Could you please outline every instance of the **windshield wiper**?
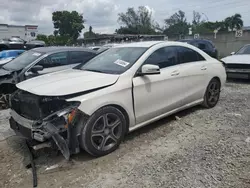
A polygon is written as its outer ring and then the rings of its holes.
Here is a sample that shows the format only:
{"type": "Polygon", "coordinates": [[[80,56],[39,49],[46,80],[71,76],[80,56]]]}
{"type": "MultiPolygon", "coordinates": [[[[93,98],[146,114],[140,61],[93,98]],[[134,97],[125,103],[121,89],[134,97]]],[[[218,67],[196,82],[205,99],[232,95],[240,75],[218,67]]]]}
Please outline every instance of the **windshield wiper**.
{"type": "Polygon", "coordinates": [[[81,70],[94,72],[103,73],[107,73],[105,72],[100,70],[90,69],[81,69],[81,70]]]}

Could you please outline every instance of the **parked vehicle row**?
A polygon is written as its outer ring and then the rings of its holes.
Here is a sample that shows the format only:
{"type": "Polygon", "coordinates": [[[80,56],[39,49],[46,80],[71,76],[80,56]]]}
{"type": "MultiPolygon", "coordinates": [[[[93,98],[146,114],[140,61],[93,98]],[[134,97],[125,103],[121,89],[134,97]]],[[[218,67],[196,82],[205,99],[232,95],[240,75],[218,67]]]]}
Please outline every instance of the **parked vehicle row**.
{"type": "MultiPolygon", "coordinates": [[[[182,42],[142,42],[117,45],[80,64],[74,68],[47,74],[23,81],[15,86],[19,89],[11,96],[11,114],[10,125],[13,130],[29,139],[34,140],[40,143],[49,142],[55,143],[66,159],[72,154],[79,153],[81,148],[94,156],[103,156],[117,149],[126,134],[148,124],[189,107],[202,104],[204,107],[211,108],[215,106],[219,99],[221,90],[226,80],[226,73],[223,64],[196,47],[182,42]]],[[[22,64],[28,60],[32,61],[29,67],[21,71],[26,78],[31,74],[36,74],[42,71],[38,62],[42,62],[43,67],[51,62],[55,63],[72,58],[71,51],[58,55],[44,54],[52,51],[48,49],[29,51],[20,56],[26,59],[22,64]]],[[[9,72],[13,68],[4,66],[2,71],[9,72]]]]}
{"type": "Polygon", "coordinates": [[[0,42],[0,51],[12,49],[23,49],[28,50],[34,48],[40,47],[44,47],[45,46],[45,42],[44,41],[34,40],[28,42],[20,38],[16,37],[12,37],[8,39],[1,39],[0,42]]]}

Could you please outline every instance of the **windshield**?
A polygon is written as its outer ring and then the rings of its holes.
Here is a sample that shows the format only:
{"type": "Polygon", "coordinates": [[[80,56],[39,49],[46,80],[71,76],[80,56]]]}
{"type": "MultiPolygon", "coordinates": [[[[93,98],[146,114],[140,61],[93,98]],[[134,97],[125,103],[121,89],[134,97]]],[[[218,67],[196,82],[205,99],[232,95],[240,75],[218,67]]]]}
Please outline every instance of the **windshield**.
{"type": "Polygon", "coordinates": [[[243,47],[235,54],[250,54],[250,45],[248,45],[243,47]]]}
{"type": "Polygon", "coordinates": [[[138,59],[147,49],[148,48],[136,47],[123,47],[119,48],[112,48],[92,59],[86,64],[82,66],[79,66],[78,69],[90,71],[106,73],[111,74],[121,74],[130,68],[138,59]]]}
{"type": "Polygon", "coordinates": [[[20,70],[24,68],[43,55],[43,53],[38,52],[31,50],[29,51],[28,51],[19,56],[8,63],[1,68],[3,68],[7,70],[20,70]]]}

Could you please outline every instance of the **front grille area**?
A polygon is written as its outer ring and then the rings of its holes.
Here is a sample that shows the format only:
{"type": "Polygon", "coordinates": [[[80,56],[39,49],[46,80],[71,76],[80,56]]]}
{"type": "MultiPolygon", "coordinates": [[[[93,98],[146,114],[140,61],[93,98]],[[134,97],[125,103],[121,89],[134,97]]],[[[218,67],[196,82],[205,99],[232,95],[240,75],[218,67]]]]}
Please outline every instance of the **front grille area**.
{"type": "Polygon", "coordinates": [[[26,118],[33,120],[37,120],[41,118],[41,111],[39,107],[39,96],[34,95],[30,93],[23,91],[19,90],[13,94],[11,98],[11,108],[15,111],[20,115],[26,118]]]}
{"type": "Polygon", "coordinates": [[[56,97],[45,97],[39,96],[20,90],[19,90],[13,94],[11,98],[11,109],[12,109],[20,115],[28,119],[33,120],[40,120],[57,111],[66,107],[67,105],[66,101],[62,99],[60,99],[56,97]]]}
{"type": "Polygon", "coordinates": [[[233,69],[250,69],[250,64],[226,64],[226,68],[233,69]]]}

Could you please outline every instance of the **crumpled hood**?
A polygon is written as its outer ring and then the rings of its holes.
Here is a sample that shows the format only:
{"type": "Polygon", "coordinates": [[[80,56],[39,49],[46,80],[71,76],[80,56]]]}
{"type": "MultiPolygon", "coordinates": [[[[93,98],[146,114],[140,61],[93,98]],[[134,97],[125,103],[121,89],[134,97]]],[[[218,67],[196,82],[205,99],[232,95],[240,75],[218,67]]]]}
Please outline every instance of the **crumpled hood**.
{"type": "Polygon", "coordinates": [[[222,59],[221,60],[227,64],[250,64],[250,55],[246,55],[248,54],[244,55],[234,55],[228,56],[222,59]]]}
{"type": "Polygon", "coordinates": [[[37,95],[44,96],[61,96],[68,95],[95,89],[111,85],[115,83],[119,77],[119,75],[107,74],[80,70],[74,69],[69,69],[62,71],[53,73],[33,78],[17,84],[18,88],[37,95]]]}
{"type": "Polygon", "coordinates": [[[0,77],[9,75],[13,72],[11,71],[9,71],[2,68],[0,68],[0,77]]]}

